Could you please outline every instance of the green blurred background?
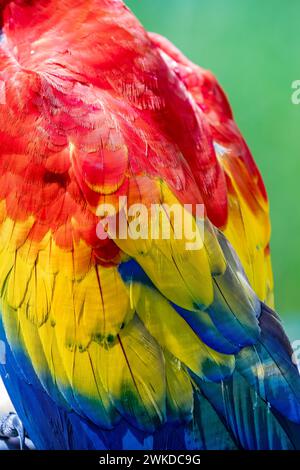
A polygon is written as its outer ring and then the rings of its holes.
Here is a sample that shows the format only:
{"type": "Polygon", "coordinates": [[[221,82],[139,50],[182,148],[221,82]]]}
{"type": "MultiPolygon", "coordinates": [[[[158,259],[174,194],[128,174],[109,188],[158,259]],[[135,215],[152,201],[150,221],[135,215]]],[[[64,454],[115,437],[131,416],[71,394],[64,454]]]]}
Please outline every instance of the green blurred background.
{"type": "Polygon", "coordinates": [[[300,225],[300,105],[293,105],[291,99],[292,90],[291,85],[294,80],[300,80],[300,42],[299,38],[300,4],[299,0],[207,0],[126,0],[127,4],[133,11],[148,30],[161,33],[171,40],[193,61],[213,71],[228,95],[237,121],[249,145],[262,173],[268,192],[271,206],[273,267],[275,278],[275,291],[276,309],[280,312],[291,337],[295,339],[300,338],[300,245],[299,241],[300,225]]]}

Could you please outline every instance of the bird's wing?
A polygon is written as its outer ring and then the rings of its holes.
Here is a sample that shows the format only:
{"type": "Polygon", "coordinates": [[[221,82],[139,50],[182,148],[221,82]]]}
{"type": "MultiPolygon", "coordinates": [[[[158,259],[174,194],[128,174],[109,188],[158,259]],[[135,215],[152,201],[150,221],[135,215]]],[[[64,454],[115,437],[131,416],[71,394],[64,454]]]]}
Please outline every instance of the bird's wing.
{"type": "Polygon", "coordinates": [[[267,196],[263,181],[246,143],[241,135],[233,117],[231,109],[225,94],[212,73],[192,63],[172,44],[164,38],[152,32],[151,38],[164,60],[186,87],[187,92],[191,94],[196,104],[204,114],[209,125],[219,163],[222,167],[226,177],[228,204],[228,218],[222,229],[227,238],[233,246],[240,259],[252,286],[260,299],[273,306],[273,278],[270,260],[270,230],[269,209],[267,196]]]}
{"type": "MultiPolygon", "coordinates": [[[[300,421],[298,371],[291,362],[289,346],[278,320],[260,301],[249,284],[241,264],[228,239],[234,244],[232,203],[257,225],[252,209],[260,208],[264,218],[267,205],[262,185],[253,163],[252,173],[246,171],[247,156],[239,160],[232,157],[230,145],[216,139],[211,123],[174,69],[128,10],[118,1],[98,2],[97,19],[103,28],[95,29],[95,14],[68,12],[43,25],[42,36],[33,21],[21,37],[7,26],[1,49],[0,79],[5,86],[0,108],[0,196],[1,202],[0,253],[0,282],[2,321],[7,340],[24,381],[31,384],[34,393],[36,380],[57,405],[103,430],[112,430],[122,421],[144,433],[154,433],[160,443],[168,423],[186,423],[187,446],[209,447],[217,443],[216,434],[232,446],[255,447],[296,445],[288,426],[300,421]],[[159,227],[171,226],[170,238],[156,238],[148,227],[146,238],[100,239],[104,232],[98,206],[109,203],[132,230],[136,217],[123,209],[126,199],[128,206],[141,203],[148,209],[153,203],[160,214],[159,227]],[[166,204],[179,206],[190,229],[177,238],[172,218],[166,210],[166,204]],[[250,210],[240,177],[242,173],[255,192],[250,210]],[[215,150],[215,143],[222,144],[230,157],[220,162],[215,150]],[[204,204],[205,212],[196,219],[195,204],[204,204]],[[192,250],[186,247],[195,240],[200,242],[200,249],[192,250]],[[268,430],[263,437],[256,434],[264,422],[268,430]],[[17,57],[14,41],[20,41],[17,57]],[[73,30],[73,18],[79,26],[73,30]]],[[[237,217],[247,235],[249,230],[243,216],[237,217]]],[[[237,247],[240,257],[246,256],[246,248],[237,247]]],[[[259,237],[267,245],[267,236],[263,237],[261,228],[259,237]]]]}

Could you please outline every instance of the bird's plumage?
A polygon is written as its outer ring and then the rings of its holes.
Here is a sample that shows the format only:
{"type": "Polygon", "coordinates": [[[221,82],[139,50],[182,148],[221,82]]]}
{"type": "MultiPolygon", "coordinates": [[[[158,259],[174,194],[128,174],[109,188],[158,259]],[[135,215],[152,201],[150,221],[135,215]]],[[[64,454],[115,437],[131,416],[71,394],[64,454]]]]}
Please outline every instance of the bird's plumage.
{"type": "MultiPolygon", "coordinates": [[[[299,372],[291,360],[291,350],[277,315],[271,309],[273,288],[269,249],[270,230],[267,195],[258,169],[234,121],[227,99],[212,74],[192,64],[164,38],[147,33],[120,0],[11,1],[3,11],[3,35],[0,45],[0,252],[1,337],[7,346],[6,364],[1,366],[5,384],[34,444],[39,448],[190,448],[295,448],[299,446],[300,400],[299,372]],[[97,209],[101,203],[112,204],[118,213],[125,210],[119,203],[121,195],[130,204],[157,204],[162,210],[162,225],[169,219],[163,212],[164,204],[205,204],[203,249],[186,251],[187,238],[156,239],[149,233],[147,239],[99,239],[97,209]]],[[[193,229],[197,230],[194,212],[184,211],[193,229]]]]}

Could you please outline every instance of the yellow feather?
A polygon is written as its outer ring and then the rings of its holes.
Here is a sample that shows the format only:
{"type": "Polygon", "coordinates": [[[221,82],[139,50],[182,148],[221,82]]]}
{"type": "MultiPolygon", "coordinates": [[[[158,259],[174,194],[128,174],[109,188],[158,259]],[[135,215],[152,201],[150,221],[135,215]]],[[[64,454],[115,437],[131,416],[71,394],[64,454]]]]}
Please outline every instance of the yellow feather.
{"type": "Polygon", "coordinates": [[[8,304],[12,307],[16,309],[21,305],[24,299],[33,269],[33,265],[24,262],[22,258],[16,253],[15,259],[13,267],[8,276],[7,285],[6,297],[8,304]]]}
{"type": "MultiPolygon", "coordinates": [[[[187,309],[193,309],[197,305],[206,306],[210,305],[213,299],[213,290],[211,269],[207,251],[204,245],[203,235],[197,226],[194,218],[179,202],[165,184],[161,182],[161,200],[159,201],[161,209],[158,214],[154,212],[148,227],[147,239],[133,239],[129,237],[125,239],[117,238],[116,243],[123,251],[136,259],[153,282],[162,293],[176,304],[187,309]],[[180,227],[173,227],[173,223],[161,205],[166,203],[170,208],[176,203],[182,218],[190,229],[187,233],[177,234],[176,230],[180,227]],[[159,221],[160,232],[155,239],[151,227],[156,226],[157,220],[159,221]],[[170,237],[164,239],[161,235],[164,227],[170,230],[170,237]],[[199,249],[190,249],[190,243],[199,240],[199,249]],[[192,233],[196,235],[192,241],[192,233]]],[[[224,269],[224,263],[219,249],[220,260],[216,261],[216,255],[213,268],[219,271],[224,269]]]]}
{"type": "Polygon", "coordinates": [[[22,222],[16,222],[9,218],[6,218],[2,225],[0,227],[0,247],[2,248],[7,247],[7,250],[14,251],[20,247],[25,241],[35,221],[32,215],[26,221],[22,222]]]}
{"type": "Polygon", "coordinates": [[[186,420],[188,421],[192,418],[194,402],[193,395],[193,390],[190,376],[188,374],[184,366],[179,361],[166,351],[164,352],[165,359],[166,376],[167,390],[167,400],[168,414],[171,420],[186,420]]]}
{"type": "Polygon", "coordinates": [[[99,346],[99,358],[97,362],[98,372],[102,382],[117,409],[141,428],[152,431],[165,420],[166,391],[164,363],[162,352],[160,348],[137,318],[134,318],[120,334],[117,341],[111,346],[106,348],[99,346]]]}
{"type": "Polygon", "coordinates": [[[220,379],[229,374],[231,374],[235,363],[234,356],[222,354],[215,351],[202,342],[185,321],[172,307],[166,299],[161,296],[158,292],[150,287],[142,286],[137,308],[137,312],[147,329],[163,348],[167,349],[177,359],[184,364],[196,374],[204,378],[218,377],[220,379]]]}
{"type": "Polygon", "coordinates": [[[9,251],[4,251],[1,253],[0,260],[0,287],[1,297],[3,297],[5,288],[7,287],[7,282],[9,274],[12,271],[15,259],[15,254],[9,251]]]}

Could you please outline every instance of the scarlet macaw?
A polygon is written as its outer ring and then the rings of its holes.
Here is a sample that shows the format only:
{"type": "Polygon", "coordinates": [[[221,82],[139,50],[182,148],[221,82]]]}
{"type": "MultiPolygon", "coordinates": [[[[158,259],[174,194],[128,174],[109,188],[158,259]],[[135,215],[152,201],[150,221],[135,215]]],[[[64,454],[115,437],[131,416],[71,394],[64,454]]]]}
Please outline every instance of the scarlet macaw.
{"type": "MultiPolygon", "coordinates": [[[[0,370],[16,410],[37,449],[287,449],[300,447],[300,385],[298,369],[291,360],[292,350],[277,315],[273,310],[273,287],[269,248],[270,230],[268,202],[264,184],[249,150],[234,121],[228,101],[213,75],[188,61],[167,39],[147,33],[121,0],[0,0],[3,32],[0,45],[0,255],[1,340],[5,347],[5,360],[0,370]],[[128,204],[142,203],[146,206],[169,204],[205,204],[203,247],[187,251],[185,238],[156,239],[150,232],[146,238],[100,237],[97,231],[100,218],[97,209],[103,203],[110,204],[120,212],[119,203],[126,195],[128,204]]],[[[194,211],[184,213],[196,228],[194,211]]]]}

